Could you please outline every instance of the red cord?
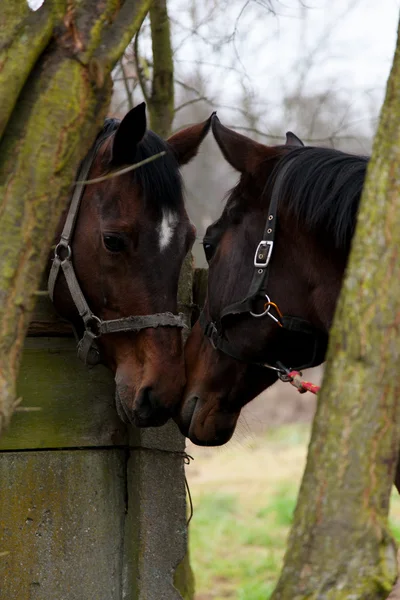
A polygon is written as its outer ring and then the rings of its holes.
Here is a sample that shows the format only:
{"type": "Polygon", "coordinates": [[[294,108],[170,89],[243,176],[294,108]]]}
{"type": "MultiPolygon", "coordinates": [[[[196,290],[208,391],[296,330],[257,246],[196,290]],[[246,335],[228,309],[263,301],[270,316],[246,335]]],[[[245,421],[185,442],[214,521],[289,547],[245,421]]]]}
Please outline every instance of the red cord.
{"type": "Polygon", "coordinates": [[[291,371],[289,374],[290,379],[289,381],[292,385],[298,389],[299,393],[304,393],[308,391],[316,395],[320,390],[320,386],[314,384],[310,382],[303,380],[300,372],[296,371],[291,371]]]}

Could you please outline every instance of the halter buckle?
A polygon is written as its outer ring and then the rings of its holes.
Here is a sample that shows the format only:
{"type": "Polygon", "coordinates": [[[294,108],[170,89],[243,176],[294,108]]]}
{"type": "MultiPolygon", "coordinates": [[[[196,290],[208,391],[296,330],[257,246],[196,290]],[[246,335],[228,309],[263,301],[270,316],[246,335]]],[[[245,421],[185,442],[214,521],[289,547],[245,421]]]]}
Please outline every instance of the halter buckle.
{"type": "Polygon", "coordinates": [[[254,266],[259,267],[266,268],[268,265],[271,258],[274,242],[271,240],[262,240],[258,245],[255,253],[254,260],[254,266]]]}

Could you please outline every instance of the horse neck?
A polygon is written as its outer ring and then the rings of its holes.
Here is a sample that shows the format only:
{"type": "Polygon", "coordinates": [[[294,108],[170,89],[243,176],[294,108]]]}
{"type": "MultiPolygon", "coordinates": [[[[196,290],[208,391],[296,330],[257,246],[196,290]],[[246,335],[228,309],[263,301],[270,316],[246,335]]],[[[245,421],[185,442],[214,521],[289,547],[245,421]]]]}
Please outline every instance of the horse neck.
{"type": "Polygon", "coordinates": [[[285,267],[289,273],[294,269],[296,273],[297,283],[299,293],[306,298],[308,317],[314,325],[328,333],[331,326],[347,262],[348,252],[336,249],[333,244],[327,243],[326,239],[322,232],[314,233],[310,232],[299,223],[294,222],[292,217],[281,215],[277,218],[281,225],[277,240],[281,247],[281,253],[285,254],[287,263],[285,267]],[[289,254],[287,248],[293,249],[289,254]]]}
{"type": "Polygon", "coordinates": [[[343,280],[348,255],[334,248],[321,247],[321,244],[316,244],[316,251],[312,255],[310,270],[314,278],[314,284],[310,299],[311,305],[317,320],[322,328],[328,333],[332,324],[337,302],[340,292],[343,280]]]}

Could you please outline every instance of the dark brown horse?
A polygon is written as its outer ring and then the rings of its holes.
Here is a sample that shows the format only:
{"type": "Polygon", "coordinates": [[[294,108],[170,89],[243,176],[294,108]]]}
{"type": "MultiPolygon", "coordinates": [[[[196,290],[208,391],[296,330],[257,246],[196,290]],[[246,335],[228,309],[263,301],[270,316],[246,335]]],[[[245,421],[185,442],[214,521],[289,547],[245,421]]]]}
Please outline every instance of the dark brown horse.
{"type": "Polygon", "coordinates": [[[146,128],[145,104],[141,104],[129,112],[122,121],[108,119],[81,168],[79,179],[92,179],[163,152],[163,156],[135,170],[99,183],[76,188],[71,204],[60,223],[55,257],[50,270],[49,289],[57,311],[72,323],[79,339],[79,355],[88,364],[103,362],[115,373],[117,410],[122,420],[141,426],[156,426],[165,423],[179,403],[185,382],[184,364],[181,337],[182,317],[176,315],[178,280],[182,263],[195,238],[195,230],[185,210],[179,166],[193,159],[210,125],[210,120],[181,131],[165,141],[146,128]]]}
{"type": "Polygon", "coordinates": [[[208,296],[200,320],[196,323],[186,345],[187,384],[178,422],[183,433],[195,443],[205,445],[220,445],[230,439],[243,406],[276,381],[283,367],[303,368],[320,364],[324,358],[328,335],[347,260],[368,159],[330,149],[305,147],[297,137],[289,132],[285,145],[273,147],[262,145],[223,126],[214,116],[212,122],[213,133],[225,158],[240,174],[239,182],[231,192],[221,217],[207,229],[203,243],[209,265],[208,296]]]}

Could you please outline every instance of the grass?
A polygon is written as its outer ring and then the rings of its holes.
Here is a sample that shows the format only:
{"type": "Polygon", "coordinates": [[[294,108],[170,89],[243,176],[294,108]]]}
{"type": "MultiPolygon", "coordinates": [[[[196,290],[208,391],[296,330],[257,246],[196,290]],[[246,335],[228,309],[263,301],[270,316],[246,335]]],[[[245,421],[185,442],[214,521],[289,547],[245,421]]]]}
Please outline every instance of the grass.
{"type": "MultiPolygon", "coordinates": [[[[220,450],[190,448],[189,453],[196,458],[187,473],[194,504],[194,516],[190,526],[190,543],[191,561],[196,580],[196,600],[268,600],[278,579],[305,461],[309,430],[305,424],[281,427],[255,439],[244,446],[232,444],[220,450]]],[[[391,527],[396,539],[400,544],[400,497],[394,491],[391,509],[391,527]]]]}

